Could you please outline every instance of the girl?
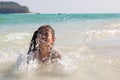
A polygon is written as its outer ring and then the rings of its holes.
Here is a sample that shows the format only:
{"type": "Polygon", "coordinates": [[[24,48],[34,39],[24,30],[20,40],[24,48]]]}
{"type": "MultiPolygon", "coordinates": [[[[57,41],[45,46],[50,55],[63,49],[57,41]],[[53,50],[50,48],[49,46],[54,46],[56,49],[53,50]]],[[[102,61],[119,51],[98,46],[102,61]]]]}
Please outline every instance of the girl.
{"type": "Polygon", "coordinates": [[[27,54],[29,55],[27,61],[28,65],[31,59],[29,56],[32,56],[33,61],[35,59],[37,59],[38,63],[44,63],[49,61],[54,62],[58,59],[61,59],[61,55],[60,51],[59,51],[55,48],[53,47],[55,42],[55,33],[53,28],[49,25],[44,25],[40,27],[39,26],[38,30],[35,31],[33,35],[29,49],[27,54]]]}

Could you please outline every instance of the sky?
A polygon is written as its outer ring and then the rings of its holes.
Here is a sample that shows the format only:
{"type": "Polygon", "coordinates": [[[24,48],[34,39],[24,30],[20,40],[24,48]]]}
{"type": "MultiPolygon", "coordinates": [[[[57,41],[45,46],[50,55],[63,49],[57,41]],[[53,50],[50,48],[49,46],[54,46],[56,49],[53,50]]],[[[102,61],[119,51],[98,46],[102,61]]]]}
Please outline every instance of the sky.
{"type": "Polygon", "coordinates": [[[24,5],[28,7],[31,12],[40,13],[120,13],[120,0],[0,0],[1,1],[14,1],[20,4],[20,5],[24,5]]]}

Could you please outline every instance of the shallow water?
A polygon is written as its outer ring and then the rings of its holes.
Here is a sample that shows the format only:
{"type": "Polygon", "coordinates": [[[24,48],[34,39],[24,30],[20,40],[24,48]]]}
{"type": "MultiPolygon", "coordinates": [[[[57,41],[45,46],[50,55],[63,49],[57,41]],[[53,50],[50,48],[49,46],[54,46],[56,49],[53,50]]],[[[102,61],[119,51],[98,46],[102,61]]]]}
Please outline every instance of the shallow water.
{"type": "Polygon", "coordinates": [[[94,14],[63,14],[59,15],[55,14],[49,15],[51,14],[43,14],[39,15],[33,14],[15,14],[13,15],[0,15],[0,48],[0,80],[40,80],[38,79],[47,80],[120,80],[120,75],[119,77],[120,71],[120,19],[120,15],[118,14],[105,14],[107,15],[99,14],[100,15],[94,14]],[[61,60],[57,63],[52,64],[45,66],[47,65],[41,65],[37,64],[37,61],[32,61],[28,66],[26,63],[26,55],[32,35],[35,30],[41,25],[43,25],[44,24],[48,24],[52,25],[56,32],[56,40],[55,47],[59,49],[62,53],[62,60],[61,60]]]}

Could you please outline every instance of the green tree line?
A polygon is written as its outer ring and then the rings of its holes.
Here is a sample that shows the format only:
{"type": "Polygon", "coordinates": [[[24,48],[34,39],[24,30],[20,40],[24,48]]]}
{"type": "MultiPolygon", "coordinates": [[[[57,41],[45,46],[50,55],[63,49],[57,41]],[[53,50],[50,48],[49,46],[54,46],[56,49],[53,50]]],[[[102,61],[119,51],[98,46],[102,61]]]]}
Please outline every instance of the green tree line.
{"type": "Polygon", "coordinates": [[[29,9],[25,6],[22,6],[15,2],[6,2],[0,1],[0,13],[29,13],[29,9]]]}

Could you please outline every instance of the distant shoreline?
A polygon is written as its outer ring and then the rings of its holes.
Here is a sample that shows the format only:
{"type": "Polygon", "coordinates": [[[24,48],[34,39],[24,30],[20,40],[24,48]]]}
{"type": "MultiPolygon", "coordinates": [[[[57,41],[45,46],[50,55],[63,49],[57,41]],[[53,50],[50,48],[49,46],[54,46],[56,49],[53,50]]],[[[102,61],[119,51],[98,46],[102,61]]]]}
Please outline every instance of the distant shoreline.
{"type": "MultiPolygon", "coordinates": [[[[65,14],[63,15],[75,14],[88,15],[86,14],[93,15],[112,15],[113,14],[120,15],[120,13],[60,13],[62,14],[56,13],[39,13],[33,12],[29,12],[27,13],[3,13],[6,14],[34,14],[38,15],[43,14],[54,14],[61,15],[65,14]]],[[[4,14],[2,13],[0,13],[0,14],[4,14]]]]}
{"type": "Polygon", "coordinates": [[[23,6],[15,2],[9,1],[0,1],[0,14],[7,14],[20,13],[30,13],[29,9],[27,8],[29,7],[23,6]]]}

